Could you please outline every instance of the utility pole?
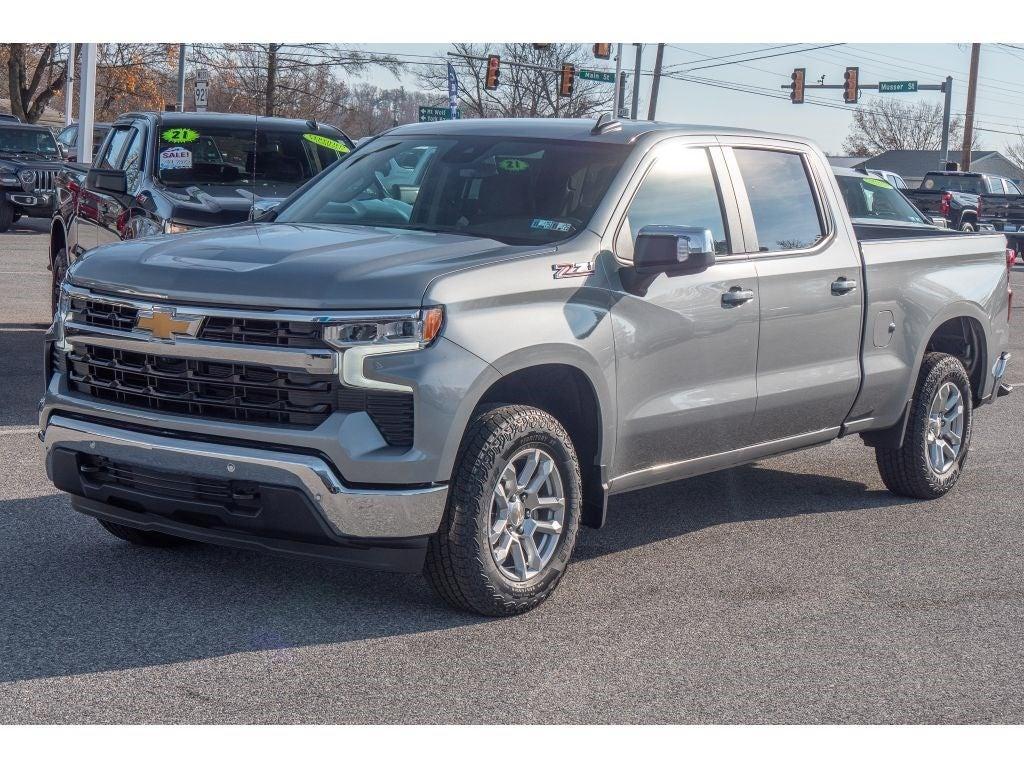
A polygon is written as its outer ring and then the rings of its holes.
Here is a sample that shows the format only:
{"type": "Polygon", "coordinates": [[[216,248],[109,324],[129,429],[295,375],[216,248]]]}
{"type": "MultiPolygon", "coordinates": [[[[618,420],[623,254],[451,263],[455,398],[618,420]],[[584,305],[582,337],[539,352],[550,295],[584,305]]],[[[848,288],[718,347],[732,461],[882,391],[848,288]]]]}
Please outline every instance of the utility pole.
{"type": "Polygon", "coordinates": [[[178,92],[176,106],[177,111],[181,112],[185,112],[185,43],[179,43],[178,81],[178,92]]]}
{"type": "Polygon", "coordinates": [[[659,43],[657,49],[656,58],[653,75],[650,100],[648,112],[648,120],[653,121],[655,120],[662,68],[665,43],[659,43]]]}
{"type": "Polygon", "coordinates": [[[638,116],[639,94],[643,44],[639,43],[634,44],[636,50],[632,99],[630,118],[635,121],[638,116]]]}
{"type": "Polygon", "coordinates": [[[622,61],[623,47],[621,43],[618,43],[616,56],[615,93],[613,105],[613,119],[619,119],[621,116],[621,111],[623,106],[622,79],[622,61]]]}
{"type": "Polygon", "coordinates": [[[962,154],[961,171],[970,171],[971,155],[971,149],[973,141],[973,127],[980,53],[980,44],[975,42],[972,46],[966,110],[962,154]]]}
{"type": "Polygon", "coordinates": [[[75,76],[75,43],[70,43],[67,62],[64,100],[65,126],[70,125],[73,121],[73,92],[75,76]]]}
{"type": "Polygon", "coordinates": [[[97,53],[97,43],[84,43],[81,48],[82,58],[79,82],[79,128],[77,136],[77,162],[87,165],[92,163],[94,123],[97,53]]]}
{"type": "Polygon", "coordinates": [[[943,123],[942,127],[941,150],[944,165],[949,159],[949,128],[951,113],[951,98],[952,84],[953,80],[951,76],[947,76],[943,85],[944,101],[943,123]]]}

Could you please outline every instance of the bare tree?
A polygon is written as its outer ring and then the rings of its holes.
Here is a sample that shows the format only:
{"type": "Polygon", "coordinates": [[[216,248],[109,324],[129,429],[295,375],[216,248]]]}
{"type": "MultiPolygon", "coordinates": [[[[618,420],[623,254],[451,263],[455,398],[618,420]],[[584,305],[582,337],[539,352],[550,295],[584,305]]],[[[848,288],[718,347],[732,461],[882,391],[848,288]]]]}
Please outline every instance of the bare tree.
{"type": "Polygon", "coordinates": [[[394,57],[369,53],[335,44],[317,43],[286,44],[280,43],[244,43],[240,44],[198,45],[193,47],[196,64],[213,70],[214,78],[211,87],[211,102],[217,101],[217,90],[222,89],[229,98],[229,110],[269,115],[311,117],[345,107],[340,98],[345,87],[338,74],[359,74],[376,65],[397,74],[400,65],[394,57]]]}
{"type": "MultiPolygon", "coordinates": [[[[559,72],[564,63],[572,63],[577,69],[595,65],[586,45],[554,43],[537,50],[531,43],[492,44],[456,43],[451,47],[458,56],[452,57],[459,79],[459,109],[463,117],[575,117],[592,116],[611,107],[613,96],[612,85],[582,80],[577,76],[572,95],[567,98],[559,97],[559,72]],[[494,53],[501,57],[499,88],[494,91],[485,90],[486,61],[480,59],[494,53]]],[[[445,66],[422,65],[416,69],[421,87],[435,94],[434,102],[447,104],[447,70],[445,66]]]]}
{"type": "MultiPolygon", "coordinates": [[[[889,150],[937,150],[941,149],[942,117],[943,111],[941,105],[922,102],[901,103],[893,100],[877,98],[869,101],[853,113],[852,124],[842,149],[849,154],[860,156],[873,156],[889,150]]],[[[953,148],[963,141],[963,119],[958,116],[951,119],[950,124],[949,146],[953,148]]]]}
{"type": "Polygon", "coordinates": [[[1016,165],[1020,168],[1024,168],[1024,134],[1020,134],[1014,142],[1007,145],[1004,151],[1005,155],[1016,165]]]}
{"type": "Polygon", "coordinates": [[[34,123],[38,121],[51,100],[60,90],[64,82],[69,47],[53,43],[38,44],[10,43],[1,46],[6,57],[7,71],[7,94],[10,100],[12,114],[27,123],[34,123]]]}

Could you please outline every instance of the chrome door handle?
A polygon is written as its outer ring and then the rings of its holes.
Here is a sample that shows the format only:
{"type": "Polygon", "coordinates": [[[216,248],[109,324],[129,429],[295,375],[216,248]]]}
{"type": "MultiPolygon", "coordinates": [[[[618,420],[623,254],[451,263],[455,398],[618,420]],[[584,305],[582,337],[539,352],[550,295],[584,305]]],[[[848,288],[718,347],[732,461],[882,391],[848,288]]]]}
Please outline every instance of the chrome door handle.
{"type": "Polygon", "coordinates": [[[831,283],[831,291],[833,295],[843,295],[853,291],[857,288],[857,280],[850,280],[844,277],[841,277],[831,283]]]}
{"type": "Polygon", "coordinates": [[[725,306],[738,306],[750,301],[754,298],[754,292],[751,290],[745,290],[735,285],[728,291],[722,294],[722,304],[725,306]]]}

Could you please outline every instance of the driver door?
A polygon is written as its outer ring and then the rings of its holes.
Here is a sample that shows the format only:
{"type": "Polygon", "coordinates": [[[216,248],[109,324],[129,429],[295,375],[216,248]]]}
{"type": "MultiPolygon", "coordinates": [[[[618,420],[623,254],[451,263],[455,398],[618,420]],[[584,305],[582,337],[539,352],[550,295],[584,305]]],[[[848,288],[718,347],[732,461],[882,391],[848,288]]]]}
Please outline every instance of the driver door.
{"type": "Polygon", "coordinates": [[[621,490],[686,475],[688,461],[741,448],[753,442],[751,427],[756,403],[756,361],[759,325],[756,271],[745,255],[739,216],[733,200],[730,177],[720,150],[712,143],[695,145],[670,139],[657,145],[637,187],[625,196],[629,201],[613,238],[616,271],[609,277],[615,293],[611,312],[616,356],[619,424],[612,484],[621,490]],[[700,273],[671,276],[659,274],[645,290],[630,289],[629,271],[637,231],[648,225],[693,226],[710,229],[716,244],[716,262],[700,273]]]}

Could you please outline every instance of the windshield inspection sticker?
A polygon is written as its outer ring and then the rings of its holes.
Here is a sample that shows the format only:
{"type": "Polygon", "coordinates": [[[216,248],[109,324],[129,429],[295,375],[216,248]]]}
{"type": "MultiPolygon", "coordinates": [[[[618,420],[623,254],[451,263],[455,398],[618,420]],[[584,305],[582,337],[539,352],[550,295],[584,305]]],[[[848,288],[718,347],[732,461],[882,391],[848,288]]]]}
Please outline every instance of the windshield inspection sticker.
{"type": "Polygon", "coordinates": [[[892,185],[885,181],[880,179],[871,177],[863,179],[864,183],[869,184],[873,186],[885,189],[893,189],[892,185]]]}
{"type": "Polygon", "coordinates": [[[530,228],[555,231],[560,232],[570,232],[573,226],[569,223],[543,219],[533,219],[530,224],[530,228]]]}
{"type": "Polygon", "coordinates": [[[498,163],[498,167],[503,171],[513,173],[527,170],[530,166],[528,162],[519,158],[505,158],[498,163]]]}
{"type": "Polygon", "coordinates": [[[171,147],[161,152],[159,156],[159,170],[186,169],[192,169],[192,152],[182,147],[171,147]]]}
{"type": "Polygon", "coordinates": [[[310,133],[305,133],[302,138],[314,144],[342,153],[346,153],[350,151],[348,147],[340,141],[310,133]]]}
{"type": "Polygon", "coordinates": [[[164,142],[173,144],[190,143],[198,140],[200,134],[195,130],[187,128],[171,128],[161,132],[161,137],[164,142]]]}

